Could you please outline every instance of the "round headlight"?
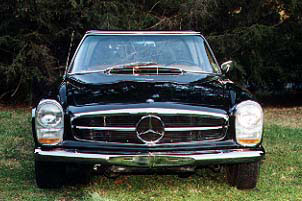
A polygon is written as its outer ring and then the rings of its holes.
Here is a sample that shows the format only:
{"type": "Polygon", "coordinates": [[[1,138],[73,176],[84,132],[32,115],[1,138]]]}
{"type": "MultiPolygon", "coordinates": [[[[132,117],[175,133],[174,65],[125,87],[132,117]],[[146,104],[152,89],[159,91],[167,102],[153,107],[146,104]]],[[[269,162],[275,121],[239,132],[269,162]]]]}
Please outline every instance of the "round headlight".
{"type": "Polygon", "coordinates": [[[239,104],[237,108],[236,116],[238,119],[238,123],[240,123],[240,125],[246,128],[252,128],[256,126],[262,121],[263,115],[262,109],[261,108],[258,103],[250,101],[248,102],[244,102],[244,104],[239,104]]]}
{"type": "Polygon", "coordinates": [[[63,116],[61,107],[60,107],[56,104],[52,102],[45,102],[40,105],[39,106],[37,112],[37,118],[38,122],[41,126],[48,127],[54,127],[58,125],[62,120],[63,116]]]}
{"type": "Polygon", "coordinates": [[[263,111],[261,107],[257,102],[251,101],[245,101],[237,105],[236,110],[235,116],[236,138],[237,142],[245,146],[254,146],[260,143],[262,138],[263,122],[263,111]]]}
{"type": "Polygon", "coordinates": [[[57,101],[49,99],[40,102],[38,106],[36,111],[35,122],[37,138],[38,142],[42,144],[54,145],[59,143],[63,140],[64,126],[64,115],[63,110],[61,106],[57,101]]]}

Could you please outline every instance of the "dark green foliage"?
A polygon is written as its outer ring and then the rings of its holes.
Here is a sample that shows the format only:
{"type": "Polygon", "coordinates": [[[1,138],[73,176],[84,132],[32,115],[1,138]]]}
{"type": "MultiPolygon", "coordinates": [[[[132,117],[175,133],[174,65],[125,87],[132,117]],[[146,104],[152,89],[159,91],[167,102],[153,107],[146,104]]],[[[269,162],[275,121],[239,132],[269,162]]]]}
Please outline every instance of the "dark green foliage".
{"type": "Polygon", "coordinates": [[[123,1],[113,0],[70,0],[66,1],[54,0],[3,0],[0,4],[0,74],[1,78],[0,93],[0,101],[19,102],[25,101],[30,103],[31,97],[31,84],[33,79],[48,83],[56,81],[64,72],[65,65],[72,31],[75,31],[75,44],[73,50],[87,29],[146,30],[194,30],[201,31],[209,40],[220,62],[230,59],[234,60],[236,65],[231,74],[232,79],[239,80],[245,85],[254,90],[272,90],[279,91],[286,83],[301,82],[302,64],[301,60],[302,48],[302,2],[297,0],[210,0],[127,0],[123,1]]]}

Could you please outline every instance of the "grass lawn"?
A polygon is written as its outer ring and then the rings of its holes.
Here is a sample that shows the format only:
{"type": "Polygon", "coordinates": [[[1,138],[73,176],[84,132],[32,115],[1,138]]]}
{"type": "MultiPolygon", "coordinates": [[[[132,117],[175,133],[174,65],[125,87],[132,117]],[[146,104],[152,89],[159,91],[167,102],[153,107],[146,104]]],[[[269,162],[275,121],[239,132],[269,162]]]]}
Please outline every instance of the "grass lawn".
{"type": "Polygon", "coordinates": [[[116,179],[109,179],[99,176],[92,177],[89,185],[81,185],[67,186],[58,190],[44,190],[38,189],[34,180],[33,153],[33,144],[31,134],[31,111],[27,109],[18,109],[14,110],[10,109],[0,108],[0,200],[56,200],[60,201],[79,200],[95,201],[152,200],[168,201],[185,200],[272,200],[302,200],[302,107],[296,108],[265,108],[265,120],[264,143],[267,153],[266,158],[262,163],[259,181],[256,189],[248,191],[241,191],[227,185],[223,173],[214,173],[209,170],[202,170],[195,175],[186,179],[182,179],[175,176],[123,176],[116,179]]]}

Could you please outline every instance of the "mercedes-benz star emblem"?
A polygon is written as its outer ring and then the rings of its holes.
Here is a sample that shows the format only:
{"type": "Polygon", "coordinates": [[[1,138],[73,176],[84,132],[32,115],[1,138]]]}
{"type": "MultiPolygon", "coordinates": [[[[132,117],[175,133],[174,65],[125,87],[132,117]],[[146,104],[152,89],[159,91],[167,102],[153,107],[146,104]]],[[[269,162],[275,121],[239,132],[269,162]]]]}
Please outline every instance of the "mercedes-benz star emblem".
{"type": "Polygon", "coordinates": [[[146,144],[154,144],[160,141],[164,136],[165,127],[163,122],[160,118],[160,117],[153,115],[146,115],[148,116],[143,116],[139,121],[136,126],[136,130],[137,136],[140,140],[146,144]]]}

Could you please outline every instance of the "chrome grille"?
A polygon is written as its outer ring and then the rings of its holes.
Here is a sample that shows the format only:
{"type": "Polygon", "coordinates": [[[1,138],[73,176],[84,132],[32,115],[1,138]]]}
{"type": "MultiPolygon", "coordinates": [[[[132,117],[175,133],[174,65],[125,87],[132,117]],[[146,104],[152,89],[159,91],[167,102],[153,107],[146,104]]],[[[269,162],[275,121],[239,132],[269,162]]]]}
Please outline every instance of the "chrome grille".
{"type": "MultiPolygon", "coordinates": [[[[89,141],[109,142],[116,143],[124,143],[145,144],[138,139],[135,132],[119,131],[108,131],[90,130],[86,130],[82,129],[75,131],[75,137],[80,140],[89,141]]],[[[190,142],[207,141],[218,140],[224,137],[224,129],[217,129],[219,130],[201,131],[193,131],[171,132],[166,132],[164,137],[156,144],[175,143],[179,143],[183,142],[186,143],[190,142]]],[[[152,136],[149,137],[152,138],[152,136]]]]}
{"type": "MultiPolygon", "coordinates": [[[[84,117],[78,118],[73,121],[73,124],[79,126],[102,127],[128,127],[135,126],[140,119],[142,115],[126,115],[128,116],[122,115],[118,116],[118,115],[111,116],[101,115],[103,116],[91,117],[84,117]]],[[[188,115],[186,116],[174,115],[176,116],[168,115],[157,115],[160,117],[167,127],[204,127],[219,126],[224,125],[226,119],[220,118],[206,117],[202,118],[198,116],[192,116],[188,115]]]]}
{"type": "MultiPolygon", "coordinates": [[[[105,142],[112,143],[120,143],[145,144],[137,137],[136,128],[137,124],[144,115],[153,114],[158,116],[164,122],[165,128],[165,136],[156,144],[177,143],[184,143],[221,140],[225,135],[227,129],[228,117],[227,115],[213,113],[178,110],[156,109],[145,108],[138,111],[123,109],[125,110],[104,111],[85,113],[75,115],[71,121],[73,135],[77,140],[105,142]]],[[[152,139],[151,134],[149,139],[152,139]]]]}

